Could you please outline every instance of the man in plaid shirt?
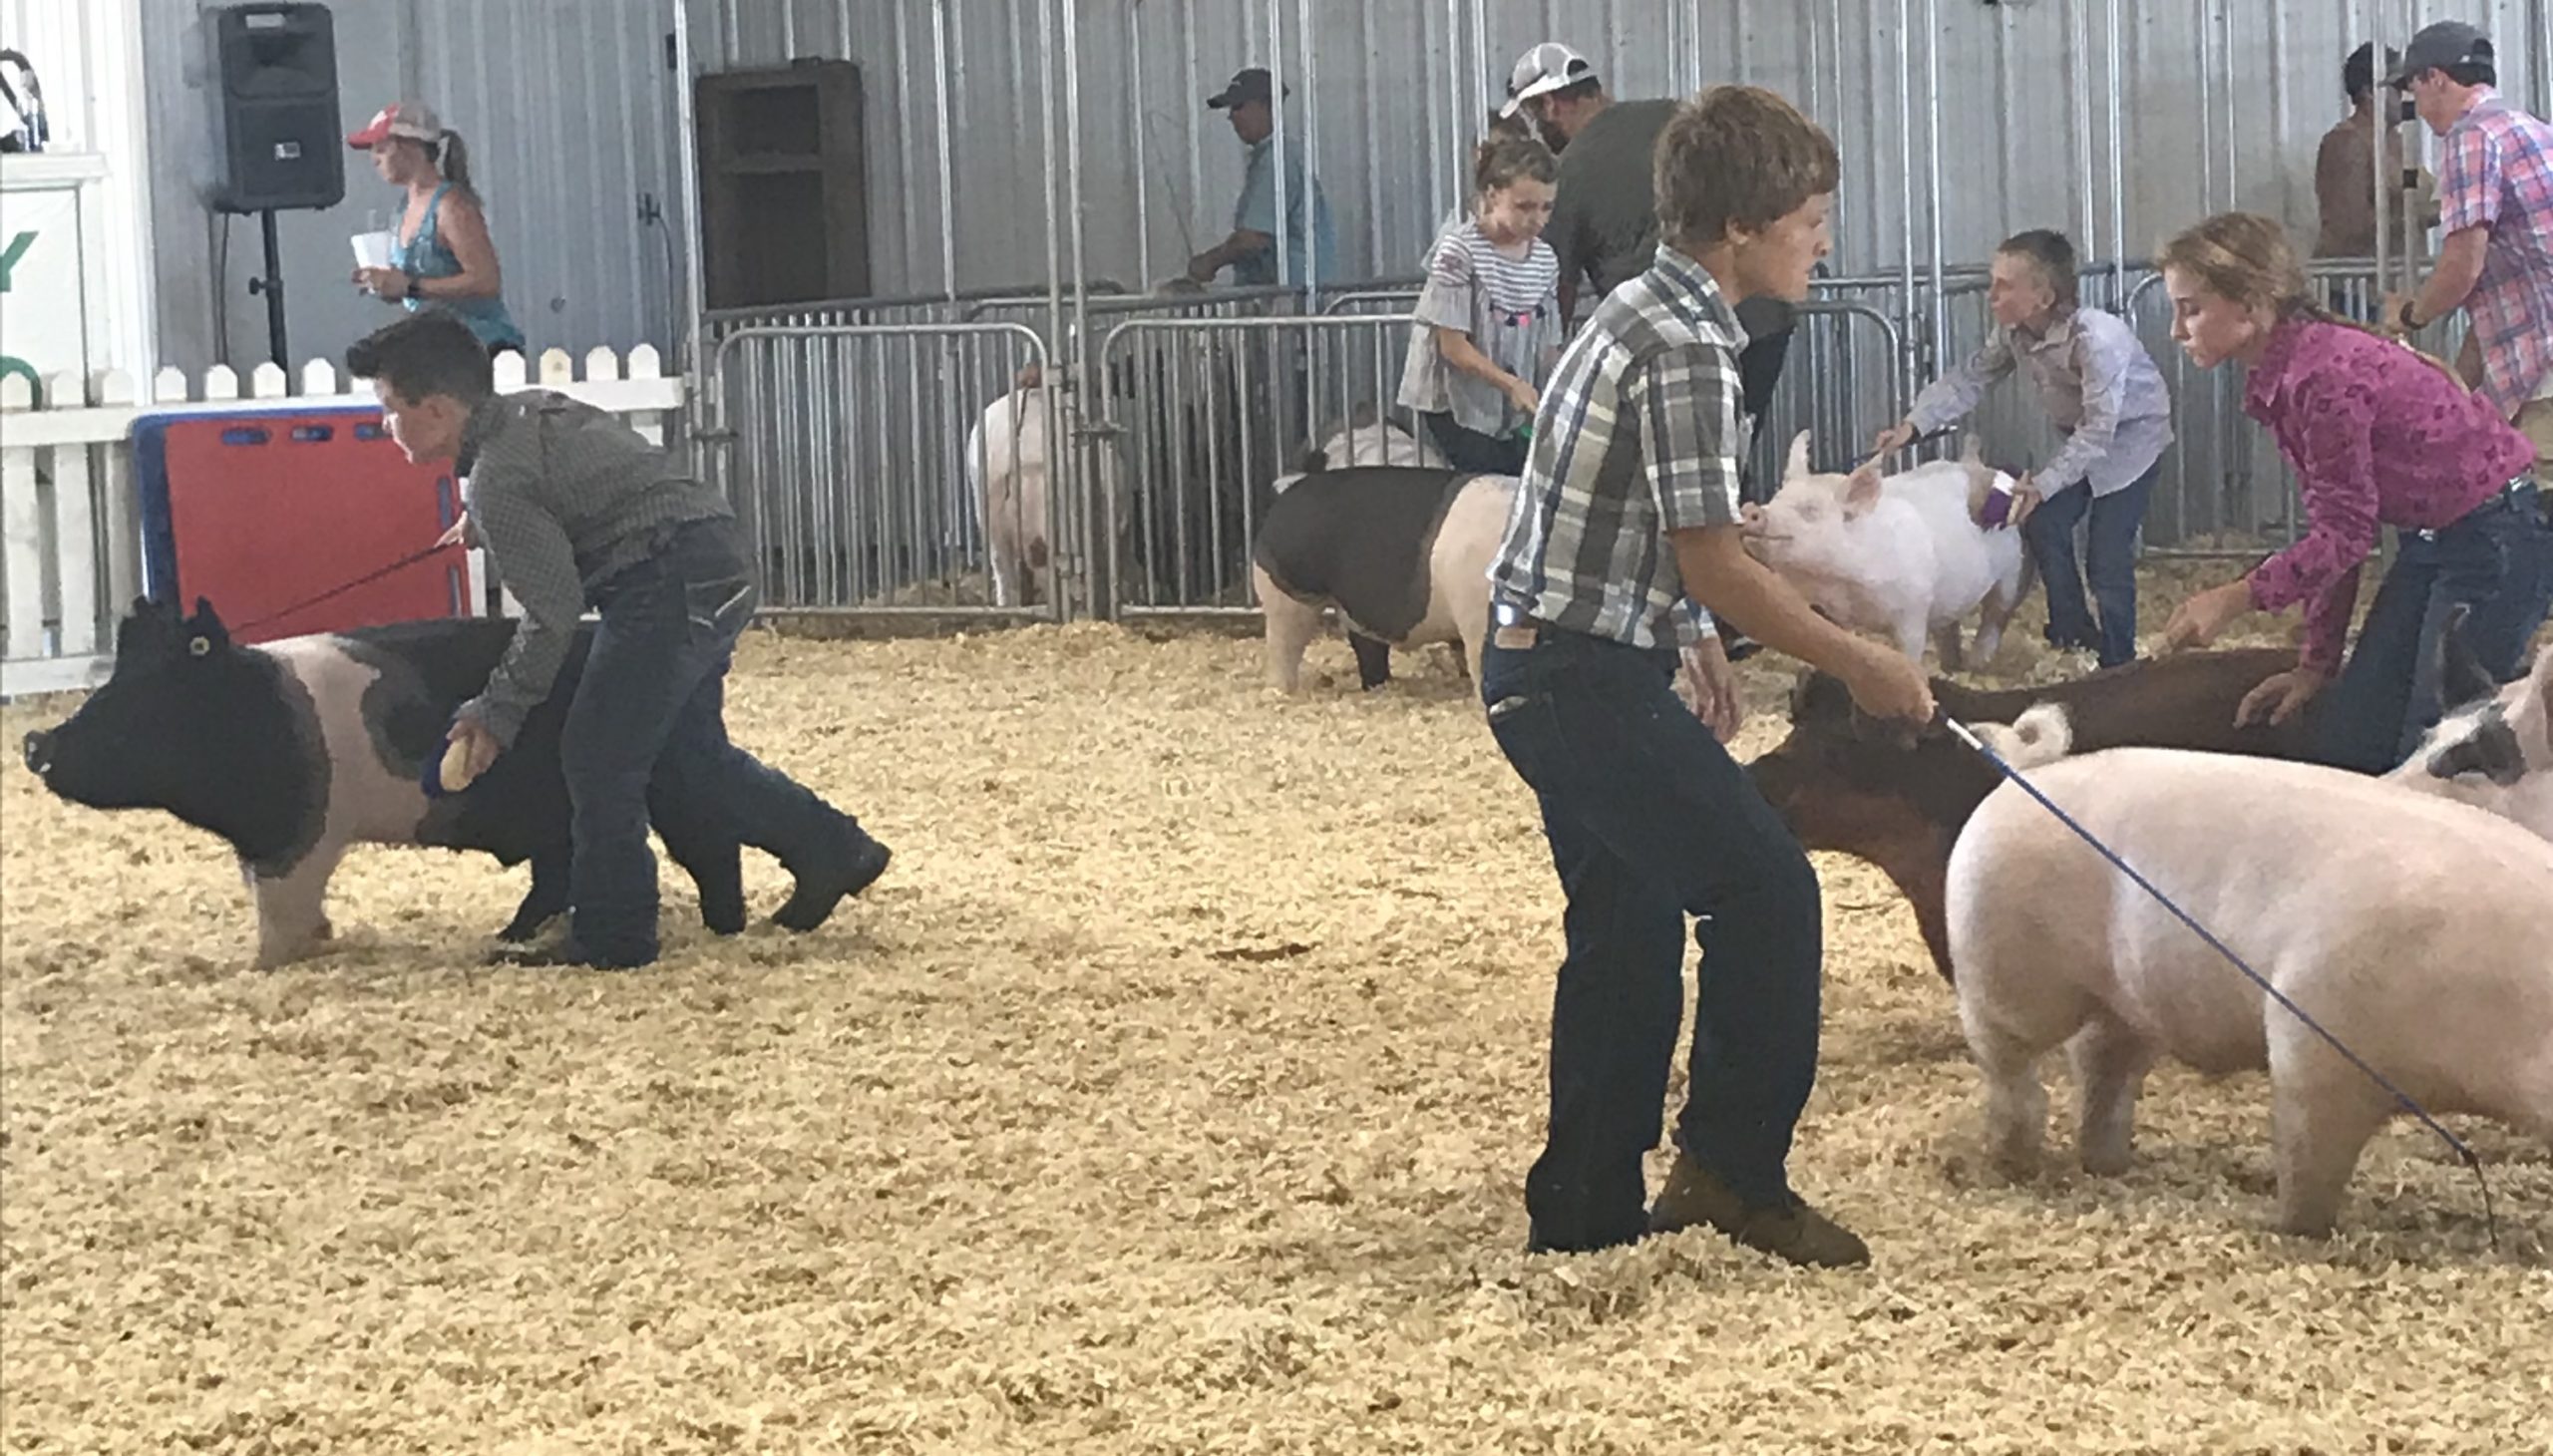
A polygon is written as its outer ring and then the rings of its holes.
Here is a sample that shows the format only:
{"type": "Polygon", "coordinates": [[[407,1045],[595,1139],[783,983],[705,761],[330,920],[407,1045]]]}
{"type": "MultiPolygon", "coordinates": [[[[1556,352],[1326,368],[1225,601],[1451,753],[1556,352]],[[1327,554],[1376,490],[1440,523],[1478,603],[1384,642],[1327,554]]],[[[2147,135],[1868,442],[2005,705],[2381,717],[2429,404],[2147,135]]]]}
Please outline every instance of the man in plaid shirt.
{"type": "Polygon", "coordinates": [[[452,459],[468,484],[468,509],[453,538],[481,546],[526,612],[485,690],[459,708],[450,739],[466,748],[469,777],[484,772],[550,691],[587,604],[601,613],[562,731],[559,758],[571,805],[570,931],[565,941],[513,956],[524,963],[635,967],[658,953],[656,864],[648,842],[647,788],[659,774],[687,803],[722,816],[738,841],[772,851],[796,878],[795,892],[773,918],[791,929],[811,929],[885,871],[890,853],[851,818],[729,742],[723,720],[723,677],[757,600],[731,510],[714,490],[670,468],[665,455],[615,416],[548,390],[495,394],[490,356],[458,318],[435,310],[388,325],[347,350],[349,373],[372,381],[391,434],[412,461],[452,459]]]}
{"type": "Polygon", "coordinates": [[[2413,37],[2390,84],[2409,93],[2422,120],[2443,139],[2438,195],[2445,238],[2434,270],[2415,294],[2388,299],[2384,318],[2405,330],[2423,327],[2460,305],[2472,320],[2461,370],[2536,446],[2538,478],[2553,486],[2553,127],[2512,107],[2497,92],[2493,47],[2477,27],[2452,21],[2428,25],[2413,37]]]}
{"type": "Polygon", "coordinates": [[[1839,629],[1740,548],[1738,453],[1745,439],[1735,305],[1753,296],[1805,299],[1813,266],[1828,250],[1827,216],[1839,167],[1832,141],[1781,98],[1757,88],[1718,86],[1680,108],[1653,153],[1661,241],[1647,270],[1611,292],[1565,353],[1540,404],[1528,467],[1492,573],[1493,624],[1480,681],[1498,746],[1535,795],[1568,905],[1552,1027],[1548,1145],[1526,1179],[1533,1250],[1590,1251],[1699,1224],[1796,1263],[1834,1267],[1867,1262],[1864,1244],[1791,1193],[1785,1168],[1793,1128],[1815,1078],[1823,922],[1818,884],[1805,854],[1719,741],[1738,726],[1738,692],[1710,615],[1719,613],[1766,645],[1836,672],[1871,713],[1925,723],[1935,711],[1923,672],[1896,651],[1839,629]],[[1704,956],[1674,1174],[1648,1209],[1641,1160],[1653,1145],[1681,1013],[1681,942],[1687,913],[1704,956]],[[1670,687],[1681,646],[1709,726],[1685,711],[1670,687]]]}

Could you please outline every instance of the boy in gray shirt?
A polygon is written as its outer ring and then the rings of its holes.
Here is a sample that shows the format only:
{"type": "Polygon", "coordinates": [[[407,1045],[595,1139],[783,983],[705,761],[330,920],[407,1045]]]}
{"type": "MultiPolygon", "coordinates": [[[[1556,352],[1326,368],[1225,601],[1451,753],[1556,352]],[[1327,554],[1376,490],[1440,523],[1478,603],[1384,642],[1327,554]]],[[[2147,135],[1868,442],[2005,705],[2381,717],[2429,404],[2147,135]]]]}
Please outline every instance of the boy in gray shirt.
{"type": "Polygon", "coordinates": [[[811,929],[885,871],[890,853],[850,817],[730,743],[723,720],[723,682],[735,643],[758,602],[729,506],[710,488],[669,468],[664,454],[611,414],[548,391],[495,394],[491,359],[468,327],[448,314],[430,311],[386,326],[347,350],[349,373],[372,381],[390,433],[412,461],[453,460],[469,492],[461,539],[484,546],[526,613],[485,690],[459,708],[450,736],[475,779],[512,743],[529,712],[548,695],[587,605],[601,614],[562,731],[559,757],[571,804],[571,928],[565,942],[517,955],[522,963],[634,967],[652,962],[658,952],[656,864],[648,840],[647,792],[652,779],[724,821],[736,840],[772,851],[797,878],[796,892],[774,918],[791,929],[811,929]]]}

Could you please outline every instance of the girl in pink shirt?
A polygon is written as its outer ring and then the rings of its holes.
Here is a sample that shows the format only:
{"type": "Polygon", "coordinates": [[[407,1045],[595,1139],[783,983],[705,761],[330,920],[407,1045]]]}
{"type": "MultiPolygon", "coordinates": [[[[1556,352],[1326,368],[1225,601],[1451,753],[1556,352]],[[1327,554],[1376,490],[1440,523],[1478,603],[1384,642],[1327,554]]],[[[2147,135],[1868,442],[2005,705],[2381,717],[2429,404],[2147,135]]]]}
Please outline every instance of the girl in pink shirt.
{"type": "Polygon", "coordinates": [[[2441,715],[2438,637],[2453,606],[2468,605],[2467,642],[2494,676],[2509,681],[2553,602],[2553,528],[2542,513],[2531,445],[2485,398],[2467,391],[2442,362],[2332,315],[2310,297],[2304,273],[2280,223],[2257,214],[2225,212],[2174,238],[2160,258],[2175,312],[2174,337],[2203,369],[2234,359],[2249,368],[2244,411],[2269,428],[2298,477],[2310,528],[2304,538],[2235,582],[2197,594],[2176,612],[2165,630],[2168,647],[2205,646],[2245,612],[2307,606],[2300,664],[2267,680],[2242,703],[2238,719],[2283,721],[2339,676],[2320,756],[2337,765],[2376,774],[2399,764],[2441,715]],[[2382,525],[2397,529],[2400,547],[2343,669],[2343,652],[2364,561],[2374,551],[2382,525]]]}

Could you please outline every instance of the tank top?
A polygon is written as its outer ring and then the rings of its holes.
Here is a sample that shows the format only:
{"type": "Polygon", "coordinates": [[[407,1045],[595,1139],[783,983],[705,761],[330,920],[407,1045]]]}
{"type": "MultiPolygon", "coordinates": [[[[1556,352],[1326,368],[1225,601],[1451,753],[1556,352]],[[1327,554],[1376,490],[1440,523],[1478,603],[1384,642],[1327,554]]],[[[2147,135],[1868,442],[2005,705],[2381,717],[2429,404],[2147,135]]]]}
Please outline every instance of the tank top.
{"type": "MultiPolygon", "coordinates": [[[[394,240],[391,264],[415,278],[456,277],[462,270],[458,257],[440,237],[438,224],[441,204],[452,185],[448,181],[436,187],[413,240],[394,240]]],[[[434,299],[412,296],[402,301],[411,313],[428,306],[444,309],[461,318],[485,344],[528,352],[524,335],[512,320],[500,297],[434,299]]]]}

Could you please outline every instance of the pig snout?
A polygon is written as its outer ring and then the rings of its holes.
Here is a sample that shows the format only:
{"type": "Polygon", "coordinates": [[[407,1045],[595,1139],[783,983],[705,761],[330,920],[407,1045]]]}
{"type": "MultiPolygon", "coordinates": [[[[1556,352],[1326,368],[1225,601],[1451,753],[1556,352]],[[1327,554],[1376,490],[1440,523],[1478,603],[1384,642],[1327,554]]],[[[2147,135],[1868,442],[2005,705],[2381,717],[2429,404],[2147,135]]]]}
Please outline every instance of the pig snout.
{"type": "Polygon", "coordinates": [[[27,768],[40,777],[46,774],[51,765],[53,743],[53,733],[39,730],[27,733],[22,740],[22,757],[27,768]]]}

